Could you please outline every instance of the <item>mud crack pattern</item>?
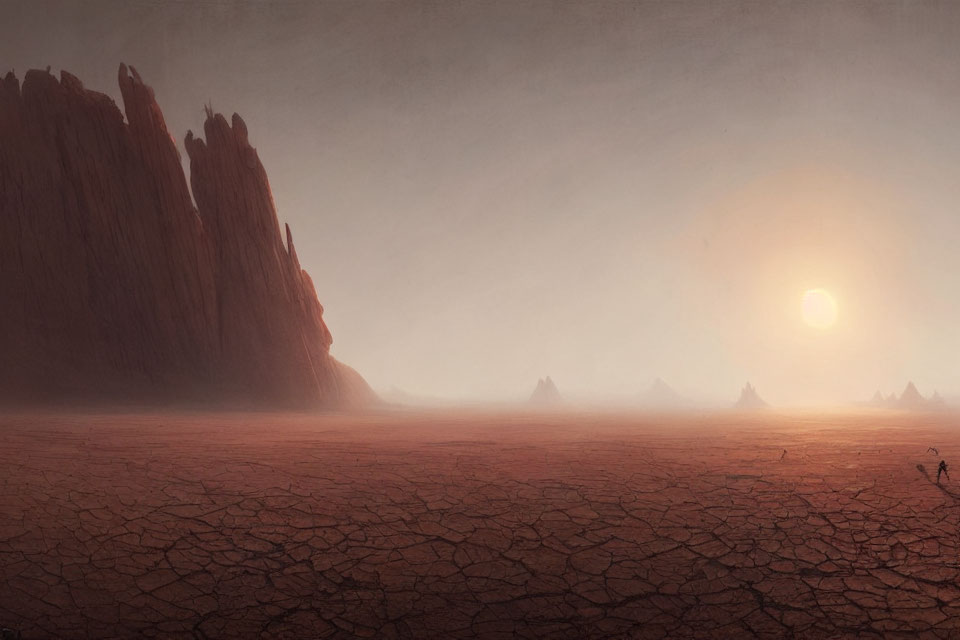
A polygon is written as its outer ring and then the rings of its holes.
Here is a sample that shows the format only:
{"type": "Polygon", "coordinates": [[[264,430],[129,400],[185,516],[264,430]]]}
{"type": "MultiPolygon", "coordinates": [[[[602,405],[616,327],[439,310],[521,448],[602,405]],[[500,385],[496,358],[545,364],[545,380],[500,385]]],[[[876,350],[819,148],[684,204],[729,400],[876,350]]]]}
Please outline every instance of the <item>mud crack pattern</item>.
{"type": "Polygon", "coordinates": [[[953,417],[870,414],[826,417],[722,414],[683,419],[604,415],[561,416],[401,413],[359,417],[257,414],[99,415],[8,415],[0,418],[0,626],[27,638],[217,638],[240,637],[298,638],[960,638],[960,568],[958,564],[958,502],[948,482],[940,489],[920,469],[936,469],[929,445],[960,462],[960,440],[953,417]]]}

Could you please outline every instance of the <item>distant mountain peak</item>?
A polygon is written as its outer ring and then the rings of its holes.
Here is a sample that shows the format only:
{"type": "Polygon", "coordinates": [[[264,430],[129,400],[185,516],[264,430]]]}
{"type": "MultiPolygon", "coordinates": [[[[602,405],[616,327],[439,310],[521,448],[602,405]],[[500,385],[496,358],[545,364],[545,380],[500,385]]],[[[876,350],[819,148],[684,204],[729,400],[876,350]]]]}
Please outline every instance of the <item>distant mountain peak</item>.
{"type": "Polygon", "coordinates": [[[539,379],[536,387],[529,400],[531,404],[544,405],[555,405],[562,402],[562,397],[550,376],[546,376],[548,377],[539,379]]]}
{"type": "Polygon", "coordinates": [[[674,394],[676,393],[661,377],[656,377],[651,386],[651,390],[661,391],[676,395],[674,394]]]}
{"type": "Polygon", "coordinates": [[[662,378],[657,377],[646,391],[640,394],[642,405],[652,408],[675,408],[684,403],[683,400],[679,394],[668,384],[662,378]]]}
{"type": "Polygon", "coordinates": [[[902,407],[907,407],[907,408],[920,406],[925,403],[925,399],[919,392],[914,383],[910,380],[907,384],[899,399],[898,404],[902,407]]]}
{"type": "Polygon", "coordinates": [[[738,409],[753,409],[764,408],[769,406],[759,395],[753,385],[748,381],[741,391],[740,397],[734,406],[738,409]]]}
{"type": "Polygon", "coordinates": [[[935,391],[928,399],[924,397],[913,382],[909,380],[899,398],[894,392],[885,397],[879,390],[875,393],[870,403],[871,406],[893,408],[909,410],[934,409],[942,408],[947,404],[939,392],[935,391]]]}

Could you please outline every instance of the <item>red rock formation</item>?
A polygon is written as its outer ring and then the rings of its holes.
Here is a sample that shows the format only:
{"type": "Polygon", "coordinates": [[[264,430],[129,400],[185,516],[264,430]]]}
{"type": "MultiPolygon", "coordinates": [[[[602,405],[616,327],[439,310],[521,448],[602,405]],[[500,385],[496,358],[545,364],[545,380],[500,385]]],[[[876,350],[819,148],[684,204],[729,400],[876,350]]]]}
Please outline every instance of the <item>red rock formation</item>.
{"type": "Polygon", "coordinates": [[[925,398],[921,395],[912,381],[909,381],[897,402],[897,406],[906,409],[914,409],[921,408],[926,402],[925,398]]]}
{"type": "Polygon", "coordinates": [[[530,404],[541,406],[552,406],[562,404],[563,399],[553,380],[548,376],[544,379],[540,379],[529,400],[530,404]]]}
{"type": "Polygon", "coordinates": [[[119,80],[127,120],[108,96],[84,89],[80,81],[63,71],[59,82],[46,71],[27,71],[22,87],[11,72],[0,83],[0,325],[0,399],[10,402],[62,401],[174,401],[264,405],[341,407],[367,403],[375,397],[360,376],[328,355],[331,339],[310,277],[300,267],[288,227],[284,246],[267,177],[240,117],[234,114],[231,126],[221,114],[207,113],[204,141],[187,134],[194,207],[178,153],[153,94],[134,69],[120,65],[119,80]]]}
{"type": "Polygon", "coordinates": [[[678,393],[663,380],[658,377],[654,381],[650,387],[645,393],[641,394],[641,405],[647,409],[664,410],[679,409],[688,404],[678,393]]]}
{"type": "Polygon", "coordinates": [[[741,391],[740,397],[733,407],[744,410],[750,410],[764,408],[769,406],[759,395],[751,383],[748,381],[741,391]]]}

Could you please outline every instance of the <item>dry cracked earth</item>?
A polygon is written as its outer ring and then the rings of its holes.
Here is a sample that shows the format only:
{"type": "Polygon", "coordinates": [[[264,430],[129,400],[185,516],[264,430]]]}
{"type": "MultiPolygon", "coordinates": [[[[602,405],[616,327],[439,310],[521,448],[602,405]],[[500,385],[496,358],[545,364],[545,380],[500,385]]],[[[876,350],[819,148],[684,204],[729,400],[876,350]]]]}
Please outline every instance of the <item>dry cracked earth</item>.
{"type": "Polygon", "coordinates": [[[960,568],[958,562],[960,431],[955,417],[883,413],[712,415],[669,417],[400,412],[351,417],[296,414],[36,414],[0,416],[0,626],[10,638],[572,638],[960,638],[960,568]],[[941,457],[957,461],[955,479],[939,488],[931,478],[941,457]]]}

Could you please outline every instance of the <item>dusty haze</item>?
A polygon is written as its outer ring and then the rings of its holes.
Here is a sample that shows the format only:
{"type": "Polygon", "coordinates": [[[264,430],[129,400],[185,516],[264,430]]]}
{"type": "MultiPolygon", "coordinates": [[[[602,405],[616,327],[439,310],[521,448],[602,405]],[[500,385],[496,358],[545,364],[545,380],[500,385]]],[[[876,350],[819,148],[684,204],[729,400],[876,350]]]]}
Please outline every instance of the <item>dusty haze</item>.
{"type": "Polygon", "coordinates": [[[565,393],[600,398],[639,392],[659,375],[684,395],[732,402],[748,378],[771,404],[833,402],[899,390],[912,378],[924,393],[960,391],[959,350],[960,204],[957,49],[960,38],[960,5],[928,2],[754,3],[738,2],[604,3],[492,2],[45,2],[4,2],[0,31],[0,69],[65,68],[116,99],[116,65],[132,62],[154,89],[182,152],[182,135],[203,123],[203,104],[243,115],[271,180],[280,216],[294,228],[301,263],[313,276],[335,341],[331,352],[363,372],[373,386],[444,398],[521,399],[548,373],[565,393]],[[814,286],[831,290],[839,304],[839,323],[827,332],[807,328],[800,319],[800,294],[814,286]]]}

